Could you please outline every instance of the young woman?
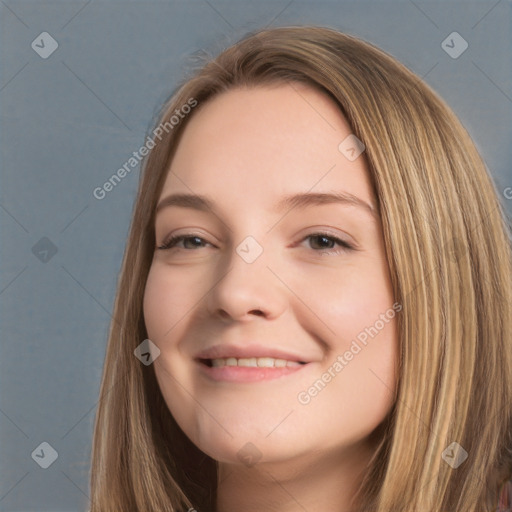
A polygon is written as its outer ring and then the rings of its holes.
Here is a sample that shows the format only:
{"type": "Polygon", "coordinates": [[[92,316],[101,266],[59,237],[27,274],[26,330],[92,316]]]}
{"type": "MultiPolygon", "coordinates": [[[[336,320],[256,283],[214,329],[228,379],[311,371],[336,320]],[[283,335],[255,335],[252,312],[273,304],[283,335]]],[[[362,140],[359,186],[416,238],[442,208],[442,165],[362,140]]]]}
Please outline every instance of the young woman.
{"type": "Polygon", "coordinates": [[[325,27],[289,27],[262,31],[229,48],[184,83],[166,105],[150,137],[120,279],[107,350],[94,435],[91,480],[91,511],[196,511],[481,512],[510,510],[512,457],[512,252],[506,216],[491,178],[468,135],[449,108],[419,78],[377,47],[325,27]]]}

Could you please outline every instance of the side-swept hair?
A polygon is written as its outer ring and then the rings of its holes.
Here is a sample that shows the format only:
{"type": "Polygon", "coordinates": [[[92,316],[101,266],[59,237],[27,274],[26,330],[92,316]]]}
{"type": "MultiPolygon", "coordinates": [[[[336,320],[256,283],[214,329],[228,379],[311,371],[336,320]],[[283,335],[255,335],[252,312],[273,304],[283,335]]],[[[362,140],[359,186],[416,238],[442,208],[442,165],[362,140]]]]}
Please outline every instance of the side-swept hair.
{"type": "Polygon", "coordinates": [[[192,99],[199,103],[179,124],[163,132],[145,160],[118,285],[105,360],[94,432],[91,474],[91,512],[177,512],[193,507],[202,512],[215,510],[217,463],[194,446],[173,420],[160,392],[152,366],[141,365],[133,351],[147,336],[141,304],[155,246],[154,210],[174,153],[186,125],[204,103],[229,89],[299,82],[317,88],[334,100],[354,133],[366,146],[365,154],[379,210],[395,299],[404,307],[397,318],[399,337],[399,379],[395,402],[382,433],[382,439],[369,464],[358,497],[357,512],[480,512],[496,510],[498,489],[512,474],[512,251],[508,219],[493,182],[468,133],[445,103],[417,76],[380,49],[357,38],[323,27],[285,27],[261,31],[249,36],[212,59],[183,84],[165,105],[157,126],[169,120],[173,113],[192,99]],[[455,441],[467,452],[467,459],[455,469],[443,459],[443,452],[455,441]]]}

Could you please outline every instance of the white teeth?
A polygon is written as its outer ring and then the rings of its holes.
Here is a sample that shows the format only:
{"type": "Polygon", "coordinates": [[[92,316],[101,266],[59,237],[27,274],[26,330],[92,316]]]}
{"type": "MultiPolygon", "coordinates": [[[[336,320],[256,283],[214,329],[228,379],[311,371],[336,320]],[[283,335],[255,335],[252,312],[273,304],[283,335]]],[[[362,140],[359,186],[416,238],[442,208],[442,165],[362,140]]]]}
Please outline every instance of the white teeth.
{"type": "Polygon", "coordinates": [[[258,365],[257,359],[255,358],[241,358],[239,359],[238,360],[238,366],[257,367],[258,365]]]}
{"type": "Polygon", "coordinates": [[[273,367],[280,368],[288,366],[289,367],[301,365],[300,363],[295,361],[289,361],[282,359],[276,359],[271,357],[249,358],[238,358],[230,357],[228,358],[220,358],[211,360],[213,367],[233,366],[248,367],[273,367]]]}
{"type": "Polygon", "coordinates": [[[274,367],[275,365],[275,361],[273,358],[267,357],[261,357],[263,358],[258,358],[257,363],[258,367],[274,367]]]}

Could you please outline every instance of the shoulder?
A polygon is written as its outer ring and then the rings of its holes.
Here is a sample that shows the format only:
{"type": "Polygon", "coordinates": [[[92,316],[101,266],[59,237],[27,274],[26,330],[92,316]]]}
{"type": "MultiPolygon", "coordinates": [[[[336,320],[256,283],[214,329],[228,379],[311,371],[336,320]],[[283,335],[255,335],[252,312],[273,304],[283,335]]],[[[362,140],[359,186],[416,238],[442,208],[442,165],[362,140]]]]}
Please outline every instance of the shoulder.
{"type": "Polygon", "coordinates": [[[501,486],[500,493],[500,497],[498,507],[496,512],[512,512],[512,480],[508,480],[501,486]]]}

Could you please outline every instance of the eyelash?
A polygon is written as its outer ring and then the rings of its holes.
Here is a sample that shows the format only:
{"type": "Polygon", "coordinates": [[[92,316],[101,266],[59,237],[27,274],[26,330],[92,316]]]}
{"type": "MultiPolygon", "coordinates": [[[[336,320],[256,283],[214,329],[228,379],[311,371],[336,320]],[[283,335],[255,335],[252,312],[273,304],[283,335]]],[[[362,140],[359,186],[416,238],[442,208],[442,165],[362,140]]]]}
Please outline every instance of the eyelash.
{"type": "MultiPolygon", "coordinates": [[[[309,238],[318,237],[322,237],[333,241],[342,248],[337,250],[331,249],[312,249],[316,252],[321,252],[321,251],[334,254],[339,254],[356,249],[353,246],[344,240],[338,238],[326,233],[319,232],[317,233],[313,233],[305,237],[300,241],[302,242],[309,238]]],[[[160,250],[169,250],[175,247],[176,244],[183,240],[196,238],[205,241],[203,238],[193,234],[185,234],[174,236],[170,238],[160,246],[156,248],[160,250]]],[[[185,250],[196,250],[194,249],[188,249],[182,248],[185,250]]]]}

